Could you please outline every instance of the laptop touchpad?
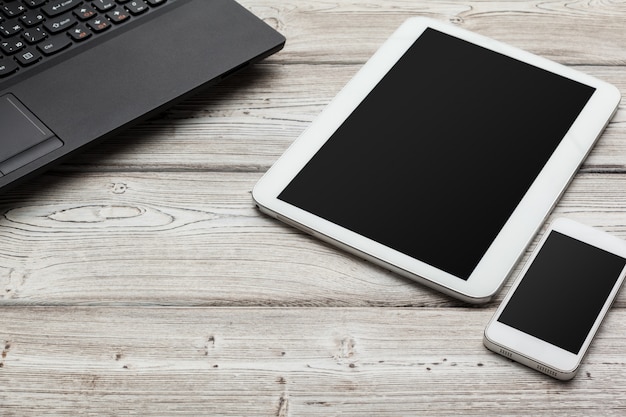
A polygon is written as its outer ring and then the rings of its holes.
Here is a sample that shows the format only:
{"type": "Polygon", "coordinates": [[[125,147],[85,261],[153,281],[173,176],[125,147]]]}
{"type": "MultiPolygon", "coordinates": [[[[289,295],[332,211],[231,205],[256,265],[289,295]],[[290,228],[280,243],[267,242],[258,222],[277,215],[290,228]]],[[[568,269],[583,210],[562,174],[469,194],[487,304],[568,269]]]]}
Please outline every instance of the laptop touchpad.
{"type": "Polygon", "coordinates": [[[60,147],[63,143],[31,112],[12,94],[6,94],[0,97],[0,136],[3,140],[3,145],[0,149],[0,172],[6,174],[60,147]]]}

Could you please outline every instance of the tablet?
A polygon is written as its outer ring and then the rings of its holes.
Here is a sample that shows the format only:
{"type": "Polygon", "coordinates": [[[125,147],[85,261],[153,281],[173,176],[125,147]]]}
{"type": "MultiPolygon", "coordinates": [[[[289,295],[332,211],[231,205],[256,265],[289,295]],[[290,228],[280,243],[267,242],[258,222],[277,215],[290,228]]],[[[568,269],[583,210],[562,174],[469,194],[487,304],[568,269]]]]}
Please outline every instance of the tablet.
{"type": "Polygon", "coordinates": [[[616,110],[621,97],[618,90],[607,83],[551,61],[451,25],[424,18],[410,18],[384,44],[254,187],[253,197],[258,207],[265,213],[378,264],[470,303],[488,302],[501,287],[616,110]]]}

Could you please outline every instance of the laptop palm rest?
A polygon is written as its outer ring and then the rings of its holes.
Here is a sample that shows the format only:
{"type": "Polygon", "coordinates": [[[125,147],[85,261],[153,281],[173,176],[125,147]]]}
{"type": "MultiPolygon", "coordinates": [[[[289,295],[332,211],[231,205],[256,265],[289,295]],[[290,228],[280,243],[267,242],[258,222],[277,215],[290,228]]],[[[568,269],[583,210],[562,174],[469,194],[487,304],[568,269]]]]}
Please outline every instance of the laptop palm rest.
{"type": "Polygon", "coordinates": [[[12,94],[6,94],[0,97],[0,136],[3,140],[3,145],[0,149],[0,174],[5,175],[29,163],[62,146],[62,142],[31,112],[12,94]]]}

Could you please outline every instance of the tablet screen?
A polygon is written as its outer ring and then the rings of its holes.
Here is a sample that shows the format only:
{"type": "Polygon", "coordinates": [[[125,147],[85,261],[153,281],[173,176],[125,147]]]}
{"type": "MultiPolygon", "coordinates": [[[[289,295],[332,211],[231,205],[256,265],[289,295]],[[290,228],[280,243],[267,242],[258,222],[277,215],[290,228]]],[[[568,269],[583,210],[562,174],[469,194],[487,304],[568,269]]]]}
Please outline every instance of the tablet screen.
{"type": "Polygon", "coordinates": [[[279,199],[465,280],[466,281],[595,90],[591,87],[435,30],[428,28],[335,132],[279,195],[279,199]]]}

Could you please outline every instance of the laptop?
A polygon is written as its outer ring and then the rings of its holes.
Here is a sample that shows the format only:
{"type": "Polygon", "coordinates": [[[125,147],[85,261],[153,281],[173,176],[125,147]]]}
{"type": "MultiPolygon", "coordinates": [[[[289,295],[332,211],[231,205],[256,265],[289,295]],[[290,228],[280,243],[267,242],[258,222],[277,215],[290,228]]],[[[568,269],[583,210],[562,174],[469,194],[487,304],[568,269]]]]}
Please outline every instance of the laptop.
{"type": "Polygon", "coordinates": [[[0,0],[0,191],[46,169],[88,145],[108,138],[239,70],[280,50],[284,45],[284,37],[233,0],[104,0],[90,1],[68,0],[0,0]]]}

